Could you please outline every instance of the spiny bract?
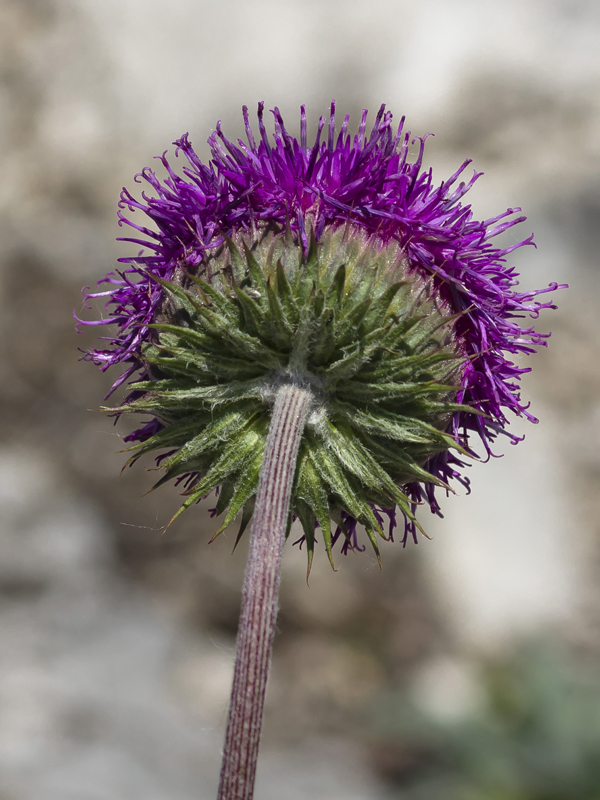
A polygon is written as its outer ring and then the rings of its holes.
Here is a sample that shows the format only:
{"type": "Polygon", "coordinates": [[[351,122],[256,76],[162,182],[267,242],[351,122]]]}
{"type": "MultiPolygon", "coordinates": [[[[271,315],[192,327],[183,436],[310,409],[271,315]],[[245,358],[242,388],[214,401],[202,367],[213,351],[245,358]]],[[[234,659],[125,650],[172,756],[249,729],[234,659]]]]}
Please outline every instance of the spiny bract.
{"type": "Polygon", "coordinates": [[[398,245],[384,246],[342,228],[324,233],[318,243],[312,233],[306,256],[291,234],[270,231],[233,242],[208,259],[200,277],[181,272],[176,282],[161,282],[166,295],[159,321],[152,325],[156,340],[143,348],[142,357],[151,379],[132,386],[143,395],[119,408],[120,412],[151,413],[166,426],[137,448],[139,454],[162,448],[176,448],[163,463],[167,473],[156,485],[189,473],[182,511],[220,485],[217,512],[226,512],[221,531],[242,511],[241,535],[251,516],[269,424],[270,402],[279,383],[289,381],[310,387],[314,402],[301,445],[290,512],[302,521],[310,560],[313,554],[315,519],[319,525],[331,560],[331,517],[350,538],[344,519],[347,514],[363,525],[377,554],[376,533],[383,535],[380,516],[373,507],[400,508],[408,518],[414,519],[409,500],[399,486],[416,480],[442,484],[422,466],[435,454],[450,448],[463,449],[445,430],[458,406],[455,402],[463,361],[453,329],[455,320],[429,280],[411,271],[398,245]]]}

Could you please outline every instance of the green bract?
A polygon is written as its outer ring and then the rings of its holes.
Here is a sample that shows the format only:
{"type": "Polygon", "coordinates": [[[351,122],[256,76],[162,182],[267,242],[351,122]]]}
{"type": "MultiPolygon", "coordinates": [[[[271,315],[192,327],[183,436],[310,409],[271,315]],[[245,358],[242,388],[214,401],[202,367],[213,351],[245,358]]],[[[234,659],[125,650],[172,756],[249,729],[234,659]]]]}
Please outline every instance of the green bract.
{"type": "Polygon", "coordinates": [[[251,519],[275,391],[282,382],[293,382],[311,388],[312,406],[300,448],[290,511],[299,518],[305,532],[310,569],[316,524],[320,527],[331,560],[331,519],[343,528],[344,511],[363,525],[378,556],[377,535],[385,536],[371,506],[390,508],[396,505],[413,521],[411,506],[400,486],[415,480],[445,485],[422,467],[435,453],[460,446],[446,430],[455,409],[464,357],[453,316],[430,280],[410,268],[398,245],[343,228],[323,232],[318,242],[310,230],[305,249],[291,233],[270,227],[239,235],[188,273],[184,262],[172,282],[160,281],[166,293],[152,341],[142,352],[149,379],[132,386],[145,394],[117,411],[155,415],[165,426],[157,435],[134,447],[138,455],[165,448],[172,451],[162,465],[167,471],[154,487],[191,472],[180,512],[220,486],[216,512],[225,515],[219,533],[241,512],[239,538],[251,519]]]}

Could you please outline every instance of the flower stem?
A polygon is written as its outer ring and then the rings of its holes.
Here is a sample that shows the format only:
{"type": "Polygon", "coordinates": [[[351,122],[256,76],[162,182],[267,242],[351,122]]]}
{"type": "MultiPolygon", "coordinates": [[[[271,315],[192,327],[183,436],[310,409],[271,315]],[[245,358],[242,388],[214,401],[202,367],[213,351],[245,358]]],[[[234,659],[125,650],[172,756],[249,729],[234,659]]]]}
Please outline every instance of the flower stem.
{"type": "Polygon", "coordinates": [[[263,714],[264,701],[277,613],[282,558],[289,513],[289,507],[298,451],[311,399],[311,392],[306,388],[288,382],[277,390],[258,487],[241,608],[233,682],[219,788],[217,800],[252,800],[263,714]]]}

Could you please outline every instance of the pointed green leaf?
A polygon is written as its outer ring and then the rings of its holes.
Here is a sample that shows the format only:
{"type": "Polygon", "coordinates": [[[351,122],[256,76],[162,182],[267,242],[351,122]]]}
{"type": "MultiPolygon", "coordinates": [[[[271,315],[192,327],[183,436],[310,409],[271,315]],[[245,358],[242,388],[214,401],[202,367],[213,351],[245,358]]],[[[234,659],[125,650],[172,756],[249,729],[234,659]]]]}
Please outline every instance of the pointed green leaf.
{"type": "Polygon", "coordinates": [[[247,266],[244,259],[233,240],[229,236],[224,236],[226,242],[228,247],[232,271],[235,283],[239,285],[242,283],[246,276],[247,272],[247,266]]]}
{"type": "Polygon", "coordinates": [[[230,320],[233,324],[238,325],[240,321],[239,314],[234,304],[226,295],[214,288],[211,284],[192,274],[188,274],[188,278],[196,285],[201,293],[214,307],[218,313],[230,320]]]}
{"type": "Polygon", "coordinates": [[[276,291],[291,326],[297,325],[300,318],[298,307],[291,287],[280,259],[277,263],[276,276],[276,291]]]}
{"type": "Polygon", "coordinates": [[[256,493],[258,487],[259,475],[264,455],[264,446],[265,442],[263,441],[261,446],[257,446],[255,455],[246,465],[240,473],[232,495],[227,513],[218,531],[214,534],[213,539],[217,537],[235,518],[239,512],[256,493]]]}
{"type": "Polygon", "coordinates": [[[335,572],[332,553],[329,504],[326,489],[320,476],[310,459],[305,457],[301,459],[299,466],[299,475],[297,492],[299,497],[306,501],[311,508],[314,514],[323,534],[326,550],[331,565],[335,572]]]}
{"type": "Polygon", "coordinates": [[[232,552],[234,552],[241,539],[253,516],[255,504],[255,497],[251,497],[243,507],[242,514],[238,531],[232,552]]]}
{"type": "Polygon", "coordinates": [[[264,339],[266,318],[259,304],[242,289],[234,285],[234,291],[243,314],[244,328],[247,333],[252,336],[260,339],[264,339]]]}
{"type": "Polygon", "coordinates": [[[356,332],[359,328],[371,305],[372,300],[366,299],[360,303],[352,306],[349,310],[341,315],[336,321],[336,328],[335,332],[337,347],[342,348],[352,341],[352,335],[356,336],[356,332]]]}
{"type": "Polygon", "coordinates": [[[260,265],[255,256],[244,242],[244,252],[247,264],[247,270],[252,282],[252,287],[260,294],[259,299],[264,308],[266,305],[265,301],[266,293],[266,277],[262,266],[260,265]]]}
{"type": "Polygon", "coordinates": [[[294,505],[295,511],[301,523],[305,537],[307,552],[307,573],[306,577],[307,583],[309,578],[314,556],[315,540],[314,532],[315,526],[315,514],[312,508],[305,502],[301,498],[296,498],[294,505]]]}

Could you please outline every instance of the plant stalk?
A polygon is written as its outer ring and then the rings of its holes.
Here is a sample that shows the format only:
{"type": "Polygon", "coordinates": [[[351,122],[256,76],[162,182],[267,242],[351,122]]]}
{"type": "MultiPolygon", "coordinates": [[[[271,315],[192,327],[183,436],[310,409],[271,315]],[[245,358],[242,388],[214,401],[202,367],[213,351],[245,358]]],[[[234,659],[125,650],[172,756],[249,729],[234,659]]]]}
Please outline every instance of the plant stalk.
{"type": "Polygon", "coordinates": [[[299,446],[312,396],[308,388],[289,383],[281,386],[277,391],[260,475],[252,526],[239,625],[233,682],[217,800],[252,800],[253,796],[266,688],[277,614],[282,558],[289,513],[290,500],[299,446]]]}

